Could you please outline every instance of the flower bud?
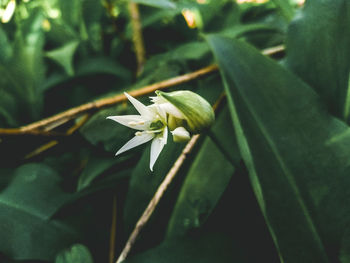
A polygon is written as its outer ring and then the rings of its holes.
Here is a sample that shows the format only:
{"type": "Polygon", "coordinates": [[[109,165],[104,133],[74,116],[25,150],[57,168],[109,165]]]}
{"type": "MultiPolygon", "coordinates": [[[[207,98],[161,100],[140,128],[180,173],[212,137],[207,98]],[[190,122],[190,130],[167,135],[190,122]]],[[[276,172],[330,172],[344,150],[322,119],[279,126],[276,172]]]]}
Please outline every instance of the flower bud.
{"type": "Polygon", "coordinates": [[[156,91],[156,94],[174,106],[178,111],[182,113],[182,117],[186,120],[189,131],[193,133],[199,133],[204,129],[210,127],[214,121],[215,117],[214,112],[210,104],[203,98],[197,94],[193,92],[184,90],[166,93],[161,91],[156,91]]]}
{"type": "Polygon", "coordinates": [[[170,132],[172,133],[174,142],[186,142],[190,140],[190,135],[188,131],[183,127],[179,127],[174,130],[170,132]]]}

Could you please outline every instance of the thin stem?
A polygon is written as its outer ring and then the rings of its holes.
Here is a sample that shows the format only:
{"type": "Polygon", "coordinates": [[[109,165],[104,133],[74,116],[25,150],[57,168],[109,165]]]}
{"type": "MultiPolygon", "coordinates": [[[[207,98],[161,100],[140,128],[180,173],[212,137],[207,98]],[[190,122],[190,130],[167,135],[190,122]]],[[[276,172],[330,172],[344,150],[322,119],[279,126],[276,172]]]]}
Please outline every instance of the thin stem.
{"type": "Polygon", "coordinates": [[[191,139],[187,144],[182,152],[174,164],[157,190],[155,194],[142,215],[138,221],[125,246],[116,263],[119,263],[125,260],[131,249],[136,240],[136,239],[140,232],[146,224],[151,216],[156,207],[164,194],[166,190],[174,178],[184,162],[187,157],[187,155],[191,152],[194,147],[200,136],[201,135],[194,135],[191,139]]]}
{"type": "Polygon", "coordinates": [[[129,3],[129,11],[131,19],[131,22],[133,34],[133,43],[135,51],[137,62],[137,75],[139,75],[142,73],[145,61],[145,51],[143,38],[142,33],[142,28],[138,4],[131,1],[129,3]]]}

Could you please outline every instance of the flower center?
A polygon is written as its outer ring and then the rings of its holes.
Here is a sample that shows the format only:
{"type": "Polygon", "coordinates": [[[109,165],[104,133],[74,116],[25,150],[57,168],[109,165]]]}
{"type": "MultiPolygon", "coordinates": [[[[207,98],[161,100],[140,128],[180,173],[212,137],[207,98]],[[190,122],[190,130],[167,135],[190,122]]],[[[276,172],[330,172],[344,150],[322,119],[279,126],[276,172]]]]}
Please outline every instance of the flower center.
{"type": "Polygon", "coordinates": [[[152,122],[150,125],[150,130],[152,130],[153,131],[162,129],[164,127],[164,123],[160,120],[159,120],[152,122]]]}

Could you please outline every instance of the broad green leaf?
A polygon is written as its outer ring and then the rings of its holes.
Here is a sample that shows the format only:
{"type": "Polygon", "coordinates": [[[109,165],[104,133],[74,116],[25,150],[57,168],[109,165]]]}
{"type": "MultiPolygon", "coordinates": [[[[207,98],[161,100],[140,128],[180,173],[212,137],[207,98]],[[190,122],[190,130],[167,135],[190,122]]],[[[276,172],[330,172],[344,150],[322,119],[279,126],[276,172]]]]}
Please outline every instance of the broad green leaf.
{"type": "Polygon", "coordinates": [[[50,218],[62,204],[68,200],[69,195],[64,193],[60,188],[60,177],[49,167],[42,164],[26,164],[15,170],[12,182],[5,188],[3,188],[0,194],[0,230],[2,237],[0,240],[0,251],[9,257],[20,260],[28,259],[45,260],[52,260],[56,253],[72,242],[77,238],[77,233],[67,225],[57,220],[51,220],[50,218]]]}
{"type": "Polygon", "coordinates": [[[235,140],[234,132],[231,124],[226,121],[230,118],[227,108],[220,114],[219,118],[212,129],[212,134],[223,144],[218,147],[208,136],[204,141],[191,166],[187,174],[177,200],[176,204],[169,222],[167,233],[167,237],[171,237],[184,236],[188,231],[203,225],[207,218],[211,213],[227,186],[235,170],[232,161],[238,163],[240,159],[239,150],[235,140]],[[232,156],[227,156],[221,151],[221,147],[225,147],[225,151],[232,153],[232,156]]]}
{"type": "Polygon", "coordinates": [[[128,258],[122,262],[129,263],[191,263],[195,262],[208,263],[216,262],[221,263],[242,263],[246,262],[242,256],[238,246],[231,238],[226,235],[220,234],[205,234],[207,235],[196,237],[190,237],[168,240],[156,247],[133,257],[128,258]]]}
{"type": "Polygon", "coordinates": [[[75,244],[68,249],[62,251],[56,256],[55,263],[92,263],[94,262],[91,254],[88,248],[85,246],[81,244],[75,244]]]}
{"type": "Polygon", "coordinates": [[[289,27],[287,38],[287,54],[286,61],[289,68],[317,91],[322,98],[327,104],[329,110],[338,117],[349,122],[350,107],[349,84],[350,58],[350,2],[346,0],[307,0],[305,7],[293,21],[289,27]]]}
{"type": "Polygon", "coordinates": [[[79,41],[71,41],[73,42],[69,42],[63,46],[54,50],[53,50],[46,52],[46,56],[54,61],[64,68],[64,69],[68,75],[72,76],[74,73],[73,62],[73,58],[76,50],[79,44],[79,41]]]}
{"type": "Polygon", "coordinates": [[[350,170],[349,152],[350,140],[350,130],[346,124],[327,114],[318,95],[306,84],[272,60],[263,56],[255,49],[241,42],[209,35],[208,40],[213,50],[221,70],[229,100],[232,117],[243,159],[249,170],[252,185],[283,262],[330,262],[339,257],[339,247],[350,220],[350,211],[346,205],[349,201],[348,189],[350,182],[348,174],[350,170]]]}

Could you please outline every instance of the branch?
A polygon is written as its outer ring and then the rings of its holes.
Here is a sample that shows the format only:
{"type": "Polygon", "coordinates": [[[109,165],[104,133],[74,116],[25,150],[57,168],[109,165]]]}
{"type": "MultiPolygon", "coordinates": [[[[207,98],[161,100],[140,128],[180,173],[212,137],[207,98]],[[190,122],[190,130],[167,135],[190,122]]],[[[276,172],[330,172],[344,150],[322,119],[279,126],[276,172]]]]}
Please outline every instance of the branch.
{"type": "MultiPolygon", "coordinates": [[[[65,122],[81,115],[88,112],[106,107],[111,106],[116,104],[127,100],[124,94],[119,94],[110,98],[105,98],[76,107],[63,112],[53,116],[33,123],[19,128],[9,129],[4,129],[0,128],[0,135],[12,135],[35,134],[41,133],[43,131],[37,131],[47,126],[62,122],[63,121],[65,122]]],[[[128,92],[131,96],[137,97],[149,94],[157,90],[165,89],[166,88],[184,83],[218,70],[218,67],[215,65],[210,65],[202,69],[163,81],[150,85],[144,87],[140,89],[128,92]]]]}
{"type": "MultiPolygon", "coordinates": [[[[122,102],[127,100],[123,94],[119,94],[111,97],[105,98],[76,107],[50,117],[19,128],[7,129],[0,128],[0,135],[21,135],[25,134],[46,135],[51,135],[42,131],[46,126],[56,126],[75,118],[85,113],[90,112],[122,102]]],[[[191,81],[200,77],[218,71],[218,66],[214,64],[200,69],[196,71],[179,76],[166,80],[129,92],[131,96],[137,97],[149,94],[157,90],[165,89],[174,86],[191,81]]],[[[284,46],[280,45],[275,47],[269,48],[262,51],[263,54],[268,55],[273,55],[281,52],[284,50],[284,46]]]]}

